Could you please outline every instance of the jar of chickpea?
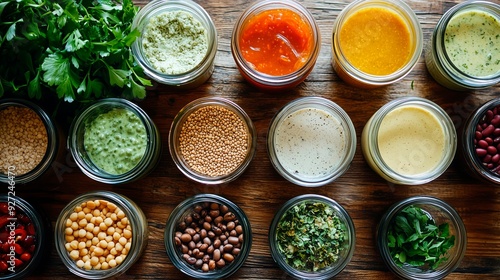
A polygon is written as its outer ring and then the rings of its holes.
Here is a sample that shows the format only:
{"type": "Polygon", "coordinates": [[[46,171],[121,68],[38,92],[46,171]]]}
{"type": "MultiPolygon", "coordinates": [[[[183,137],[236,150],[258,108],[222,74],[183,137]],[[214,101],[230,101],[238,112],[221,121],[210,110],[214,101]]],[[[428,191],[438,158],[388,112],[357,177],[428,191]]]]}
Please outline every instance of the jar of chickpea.
{"type": "Polygon", "coordinates": [[[71,201],[61,212],[57,220],[55,228],[55,239],[56,249],[62,261],[73,274],[86,279],[102,279],[119,276],[130,268],[140,257],[146,248],[148,237],[147,220],[141,209],[130,199],[117,193],[105,191],[98,191],[84,194],[71,201]]]}
{"type": "Polygon", "coordinates": [[[48,170],[57,155],[59,139],[58,138],[58,131],[55,124],[46,112],[39,106],[29,101],[18,98],[9,98],[0,101],[0,181],[9,184],[13,182],[17,184],[24,184],[32,181],[38,178],[48,170]]]}

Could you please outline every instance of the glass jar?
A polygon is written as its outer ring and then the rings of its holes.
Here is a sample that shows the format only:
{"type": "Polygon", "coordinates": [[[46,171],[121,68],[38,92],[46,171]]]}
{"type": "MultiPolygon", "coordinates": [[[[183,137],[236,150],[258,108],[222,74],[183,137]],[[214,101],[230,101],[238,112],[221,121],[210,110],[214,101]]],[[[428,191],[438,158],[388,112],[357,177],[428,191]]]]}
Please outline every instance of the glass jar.
{"type": "MultiPolygon", "coordinates": [[[[216,28],[210,16],[203,7],[191,0],[155,0],[148,3],[138,11],[134,19],[132,25],[132,29],[138,29],[141,34],[134,42],[131,47],[132,52],[137,62],[143,69],[146,75],[159,83],[184,89],[188,89],[197,87],[204,83],[209,79],[213,72],[215,67],[214,63],[218,45],[218,40],[216,28]],[[207,43],[207,50],[200,62],[191,69],[183,71],[177,71],[168,74],[154,67],[145,49],[143,42],[145,38],[145,31],[152,18],[169,12],[183,12],[192,16],[194,21],[198,21],[205,30],[207,43]]],[[[190,44],[184,47],[188,48],[198,44],[190,44]]],[[[195,26],[198,24],[185,23],[191,26],[195,26]]],[[[195,48],[193,51],[202,51],[195,48]]],[[[196,58],[201,57],[200,52],[196,58]]],[[[190,63],[194,58],[189,58],[190,63]]],[[[177,55],[181,54],[180,50],[177,55]]],[[[180,60],[178,63],[183,64],[180,60]]]]}
{"type": "Polygon", "coordinates": [[[345,111],[337,104],[327,99],[320,97],[302,97],[290,102],[278,111],[272,120],[268,130],[267,145],[268,152],[271,162],[278,173],[289,181],[300,186],[313,187],[321,186],[332,182],[347,171],[353,159],[356,148],[356,133],[353,123],[345,111]]]}
{"type": "MultiPolygon", "coordinates": [[[[352,258],[354,252],[356,240],[355,229],[353,222],[346,210],[339,204],[331,198],[319,195],[311,194],[307,194],[294,197],[281,206],[275,215],[271,223],[269,231],[269,243],[272,257],[279,267],[295,279],[309,279],[314,280],[329,279],[337,275],[345,268],[352,258]],[[301,205],[309,205],[312,207],[319,207],[318,204],[327,206],[322,213],[318,212],[309,212],[315,219],[324,218],[320,215],[329,215],[331,219],[321,220],[333,226],[336,226],[336,232],[344,231],[343,240],[336,243],[328,234],[320,235],[324,238],[330,238],[330,240],[310,240],[318,247],[324,242],[328,242],[328,247],[336,246],[337,252],[337,259],[326,267],[320,269],[316,271],[300,270],[294,267],[286,261],[286,257],[291,252],[286,252],[286,256],[283,251],[286,246],[282,245],[280,246],[277,232],[281,229],[288,230],[293,230],[292,226],[298,226],[310,229],[305,225],[297,225],[298,222],[303,223],[308,219],[300,219],[298,212],[292,213],[299,221],[291,221],[289,225],[280,226],[288,211],[307,211],[311,209],[305,208],[303,210],[301,205]],[[330,224],[331,221],[337,219],[332,216],[338,217],[338,225],[330,224]]],[[[307,234],[309,238],[316,238],[313,233],[322,234],[315,231],[309,230],[307,234]]],[[[316,248],[318,252],[322,252],[321,256],[324,257],[329,254],[321,250],[321,248],[316,248]]],[[[306,256],[302,256],[302,260],[306,262],[306,256]]],[[[335,238],[342,239],[340,235],[335,238]]],[[[330,249],[335,252],[335,247],[330,249]]],[[[320,261],[316,258],[315,261],[320,261]]]]}
{"type": "Polygon", "coordinates": [[[50,225],[48,220],[33,206],[23,199],[15,195],[13,191],[6,194],[0,194],[0,238],[1,244],[0,253],[2,265],[2,269],[6,267],[6,271],[0,271],[0,279],[22,279],[30,275],[38,269],[42,263],[48,256],[50,240],[48,234],[50,225]],[[19,244],[23,252],[17,252],[10,248],[15,244],[19,244]],[[29,232],[31,227],[34,232],[29,232]]]}
{"type": "MultiPolygon", "coordinates": [[[[437,198],[425,196],[415,196],[403,200],[392,205],[386,212],[381,219],[376,231],[376,244],[383,260],[391,272],[392,272],[402,279],[417,279],[436,280],[444,278],[458,267],[465,254],[467,242],[466,230],[462,220],[454,208],[445,202],[437,198]],[[395,219],[408,207],[416,207],[421,209],[423,214],[428,217],[429,223],[437,226],[447,224],[449,228],[449,235],[447,236],[440,230],[440,236],[447,238],[454,236],[454,243],[452,247],[448,249],[444,255],[440,255],[445,259],[436,268],[432,268],[428,265],[412,265],[403,261],[404,264],[398,265],[391,255],[391,251],[393,247],[389,247],[391,240],[390,234],[394,232],[392,228],[395,223],[395,219]]],[[[422,231],[426,231],[429,229],[422,226],[422,231]]],[[[407,260],[411,259],[408,255],[407,260]]]]}
{"type": "Polygon", "coordinates": [[[500,57],[496,48],[500,43],[498,36],[496,38],[500,24],[500,5],[498,4],[485,1],[466,1],[454,6],[445,13],[438,22],[432,34],[432,38],[426,46],[425,55],[426,66],[429,72],[438,83],[450,89],[458,91],[462,91],[486,88],[497,84],[500,80],[500,65],[493,63],[489,64],[489,61],[498,61],[500,57]],[[474,31],[479,32],[484,32],[484,22],[470,25],[464,24],[461,28],[469,28],[469,30],[462,29],[457,31],[457,21],[471,14],[480,17],[490,18],[492,24],[485,26],[490,26],[490,35],[485,42],[484,36],[480,36],[469,33],[474,31]],[[446,37],[451,36],[454,31],[464,35],[477,36],[470,38],[464,38],[462,43],[457,40],[452,40],[446,37]],[[486,65],[493,65],[491,71],[472,69],[473,63],[483,61],[478,66],[483,68],[486,65]],[[457,53],[457,50],[470,53],[468,54],[479,53],[482,57],[465,56],[465,53],[457,53]],[[452,42],[456,41],[459,48],[454,50],[452,42]],[[466,44],[467,39],[470,42],[476,42],[471,46],[466,44]],[[462,62],[458,59],[463,57],[462,62]],[[489,47],[489,51],[485,50],[489,47]]]}
{"type": "MultiPolygon", "coordinates": [[[[332,41],[332,66],[339,77],[346,82],[359,88],[374,88],[394,83],[404,78],[417,64],[423,49],[423,33],[417,17],[413,10],[405,2],[398,0],[357,0],[345,7],[338,16],[333,26],[332,41]],[[385,54],[380,49],[373,46],[362,46],[355,47],[347,45],[342,49],[342,44],[349,44],[347,35],[362,34],[363,30],[346,32],[343,36],[345,26],[362,26],[362,19],[356,23],[348,23],[361,13],[374,10],[373,15],[367,15],[366,28],[373,29],[372,31],[383,30],[385,34],[378,34],[399,41],[393,43],[381,42],[381,48],[388,49],[385,57],[376,54],[385,54]],[[407,45],[408,51],[401,54],[398,65],[387,68],[395,59],[395,55],[399,49],[404,49],[402,44],[407,45]],[[354,61],[356,57],[363,58],[374,57],[380,60],[371,62],[367,65],[361,65],[362,61],[354,61]],[[376,49],[376,53],[371,54],[346,52],[358,49],[361,47],[371,50],[376,49]],[[408,30],[408,36],[402,36],[403,30],[396,35],[396,27],[408,30]],[[386,70],[382,72],[369,70],[368,66],[386,70]],[[382,13],[387,14],[376,19],[376,15],[382,13]],[[397,45],[392,51],[388,48],[397,45]],[[403,37],[408,40],[402,41],[403,37]]],[[[354,40],[359,44],[364,41],[354,40]]],[[[377,37],[369,42],[377,41],[377,37]]]]}
{"type": "Polygon", "coordinates": [[[232,101],[218,97],[204,97],[195,100],[183,107],[175,117],[170,128],[169,139],[169,149],[173,160],[179,170],[190,179],[205,184],[219,184],[233,181],[243,173],[249,165],[255,153],[257,137],[255,128],[250,118],[242,108],[232,101]],[[206,154],[201,152],[207,150],[206,154]]]}
{"type": "Polygon", "coordinates": [[[394,184],[411,185],[423,184],[432,181],[444,173],[451,163],[455,155],[457,144],[456,130],[452,121],[445,111],[432,101],[418,97],[403,97],[391,101],[380,108],[366,123],[362,133],[361,144],[364,157],[370,167],[386,180],[394,184]]]}
{"type": "Polygon", "coordinates": [[[304,81],[313,69],[320,51],[321,43],[319,27],[311,13],[299,3],[294,1],[260,0],[255,2],[245,9],[234,26],[231,39],[231,49],[233,57],[240,72],[245,79],[253,85],[264,90],[282,90],[292,88],[304,81]],[[276,45],[270,51],[260,47],[260,43],[276,45]],[[306,46],[300,45],[293,45],[295,40],[300,39],[307,42],[306,46]],[[284,68],[280,71],[273,72],[263,66],[269,67],[284,68]],[[309,33],[310,38],[295,38],[309,33]],[[268,28],[264,27],[258,28],[259,23],[267,24],[268,28]],[[279,32],[280,25],[287,29],[279,32]],[[275,57],[280,58],[279,62],[271,60],[275,57]],[[269,34],[272,30],[276,30],[277,34],[269,34]],[[243,49],[247,47],[243,43],[252,45],[248,46],[249,50],[243,49]],[[261,40],[259,38],[270,36],[269,38],[261,40]],[[277,26],[270,27],[273,23],[277,26]],[[275,49],[280,54],[274,53],[275,49]]]}
{"type": "Polygon", "coordinates": [[[237,271],[244,263],[250,253],[252,241],[252,232],[250,222],[241,208],[226,198],[212,194],[198,194],[183,201],[172,211],[167,221],[164,233],[164,240],[167,254],[174,265],[187,276],[198,279],[220,279],[227,278],[237,271]],[[206,249],[192,248],[192,256],[182,248],[185,241],[182,234],[189,236],[190,240],[200,239],[205,244],[209,245],[206,249]],[[206,252],[201,255],[195,257],[195,250],[206,252]],[[203,229],[199,228],[197,219],[202,219],[203,229]],[[218,261],[222,259],[226,260],[221,267],[218,261]],[[196,262],[203,259],[208,255],[206,262],[196,262]],[[233,246],[227,247],[225,240],[233,246]],[[218,248],[214,246],[217,242],[221,244],[218,248]],[[190,223],[197,223],[191,228],[190,223]],[[222,230],[218,234],[217,230],[222,230]],[[233,242],[234,237],[237,242],[233,242]],[[207,264],[204,268],[203,263],[207,264]],[[225,254],[232,255],[229,257],[225,254]]]}
{"type": "Polygon", "coordinates": [[[459,162],[468,174],[471,176],[493,184],[500,185],[500,167],[498,167],[499,160],[497,155],[500,142],[496,139],[500,134],[500,124],[493,120],[494,126],[492,123],[494,116],[500,114],[500,98],[495,98],[479,106],[468,118],[460,131],[458,156],[459,162]],[[488,151],[489,146],[494,147],[493,151],[487,152],[480,157],[477,149],[481,149],[488,151]],[[484,130],[492,124],[494,128],[487,135],[483,135],[484,130]],[[480,141],[483,143],[478,143],[480,141]]]}
{"type": "Polygon", "coordinates": [[[137,105],[127,100],[118,98],[106,98],[98,101],[88,106],[79,114],[75,118],[69,130],[68,146],[75,161],[84,174],[97,181],[110,184],[119,184],[133,181],[146,175],[153,170],[159,159],[161,152],[161,144],[159,132],[151,118],[137,105]],[[91,124],[99,117],[116,112],[115,110],[122,112],[126,112],[127,117],[134,116],[133,120],[121,116],[120,118],[109,115],[108,126],[112,125],[109,121],[126,121],[123,126],[117,125],[114,127],[100,127],[97,131],[91,129],[91,124]],[[112,160],[116,153],[105,156],[101,156],[105,149],[118,149],[121,154],[121,158],[117,157],[115,162],[109,162],[96,164],[92,158],[88,149],[92,149],[94,156],[100,155],[101,159],[112,160]],[[90,133],[98,132],[101,138],[104,138],[102,144],[95,147],[86,147],[85,140],[86,134],[90,133]],[[143,155],[139,157],[139,154],[134,155],[132,150],[129,155],[127,151],[137,146],[131,141],[135,141],[141,137],[145,147],[143,155]],[[118,167],[121,163],[119,160],[130,162],[133,157],[138,162],[133,166],[129,166],[130,170],[126,171],[128,168],[110,171],[112,167],[118,167]],[[106,145],[105,146],[104,141],[110,141],[110,137],[120,137],[121,142],[118,140],[112,141],[110,145],[128,145],[128,149],[106,145]],[[141,127],[140,131],[128,131],[139,127],[141,127]],[[97,153],[98,149],[102,149],[101,154],[97,153]],[[132,122],[141,122],[133,126],[132,122]]]}
{"type": "MultiPolygon", "coordinates": [[[[50,167],[57,155],[59,144],[58,130],[54,122],[42,108],[28,100],[13,98],[0,100],[0,111],[7,109],[10,107],[21,108],[27,108],[35,112],[46,130],[47,143],[45,152],[39,163],[30,170],[23,174],[19,174],[19,169],[12,163],[3,162],[7,158],[6,154],[1,154],[2,160],[2,164],[7,164],[7,166],[2,166],[6,173],[0,171],[0,182],[8,183],[13,181],[17,184],[24,184],[32,181],[43,175],[50,167]]],[[[6,129],[11,125],[17,126],[15,123],[9,124],[7,120],[3,119],[2,122],[2,127],[6,129]]],[[[14,132],[17,134],[10,134],[12,132],[4,131],[1,133],[5,133],[4,141],[10,136],[17,137],[18,132],[14,132]]],[[[25,135],[31,138],[33,135],[25,135]]],[[[10,143],[5,143],[3,144],[7,145],[10,143]]]]}
{"type": "MultiPolygon", "coordinates": [[[[80,195],[66,205],[60,213],[56,223],[54,233],[56,250],[62,261],[71,273],[86,279],[101,279],[117,277],[124,273],[141,257],[147,246],[148,240],[148,225],[146,217],[138,205],[124,195],[106,191],[96,191],[80,195]],[[81,242],[77,240],[81,237],[69,238],[74,235],[70,232],[79,232],[81,229],[75,229],[68,232],[68,228],[73,228],[74,224],[93,236],[84,235],[85,240],[90,240],[91,244],[85,244],[84,248],[76,247],[76,251],[81,253],[78,257],[82,262],[86,255],[103,256],[107,253],[97,253],[96,247],[105,246],[98,242],[94,243],[94,236],[100,240],[107,240],[108,256],[113,254],[113,250],[117,250],[122,258],[118,262],[118,256],[111,258],[105,257],[108,269],[104,269],[104,263],[99,259],[100,266],[98,270],[93,264],[91,267],[79,266],[79,261],[72,258],[74,247],[66,248],[75,239],[79,247],[81,242]],[[93,217],[99,217],[104,220],[101,224],[97,219],[89,219],[84,215],[82,220],[88,220],[82,225],[78,212],[89,213],[93,217]],[[118,217],[116,222],[111,215],[107,216],[103,209],[113,211],[112,208],[122,210],[113,212],[118,217]],[[122,244],[121,238],[127,238],[127,244],[122,244]],[[99,201],[99,204],[95,203],[91,207],[89,201],[99,201]],[[99,238],[101,232],[106,234],[104,239],[99,238]],[[114,234],[109,232],[110,227],[114,229],[114,234]],[[126,229],[131,233],[131,237],[127,236],[126,229]],[[111,260],[115,261],[116,266],[113,267],[111,260]],[[81,254],[82,250],[86,250],[87,254],[81,254]],[[93,224],[93,230],[90,229],[89,224],[93,224]],[[117,232],[120,238],[114,238],[117,232]],[[112,222],[108,225],[107,218],[112,222]],[[120,234],[117,229],[122,230],[120,234]],[[123,219],[128,219],[124,223],[123,219]]],[[[89,264],[93,262],[90,257],[89,264]]]]}

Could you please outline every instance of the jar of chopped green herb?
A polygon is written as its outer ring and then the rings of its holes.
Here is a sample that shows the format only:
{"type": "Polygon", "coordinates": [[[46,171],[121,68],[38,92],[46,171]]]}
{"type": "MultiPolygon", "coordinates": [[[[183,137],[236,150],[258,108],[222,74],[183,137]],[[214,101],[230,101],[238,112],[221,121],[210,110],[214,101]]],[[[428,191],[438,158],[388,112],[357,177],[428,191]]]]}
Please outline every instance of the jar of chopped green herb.
{"type": "Polygon", "coordinates": [[[269,235],[269,242],[273,258],[280,268],[296,279],[328,279],[340,273],[351,260],[355,246],[355,230],[352,220],[344,208],[335,201],[325,196],[308,194],[295,197],[286,202],[276,214],[271,224],[269,235]]]}
{"type": "Polygon", "coordinates": [[[442,279],[458,267],[465,253],[466,245],[466,230],[458,213],[447,203],[437,198],[424,196],[417,196],[403,200],[391,206],[382,219],[377,230],[377,245],[384,261],[390,270],[403,279],[442,279]]]}

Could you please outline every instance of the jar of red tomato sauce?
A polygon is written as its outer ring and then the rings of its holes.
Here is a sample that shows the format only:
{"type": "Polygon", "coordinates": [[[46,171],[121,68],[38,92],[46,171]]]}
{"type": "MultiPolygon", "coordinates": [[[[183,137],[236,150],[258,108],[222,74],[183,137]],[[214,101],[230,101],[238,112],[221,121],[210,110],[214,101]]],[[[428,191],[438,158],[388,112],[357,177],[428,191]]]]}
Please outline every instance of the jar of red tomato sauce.
{"type": "Polygon", "coordinates": [[[242,13],[233,30],[231,42],[231,50],[236,63],[243,77],[253,85],[262,89],[278,90],[292,88],[304,81],[312,70],[316,62],[320,49],[320,33],[318,25],[310,12],[299,3],[292,1],[263,0],[254,2],[242,13]]]}

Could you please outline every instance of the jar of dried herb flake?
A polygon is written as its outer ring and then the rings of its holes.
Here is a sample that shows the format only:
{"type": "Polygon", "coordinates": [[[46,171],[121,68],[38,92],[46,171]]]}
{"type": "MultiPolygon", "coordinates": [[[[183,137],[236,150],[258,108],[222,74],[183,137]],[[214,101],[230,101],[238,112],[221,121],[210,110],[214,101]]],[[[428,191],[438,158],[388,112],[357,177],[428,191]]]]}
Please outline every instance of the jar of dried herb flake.
{"type": "Polygon", "coordinates": [[[53,121],[43,109],[37,105],[29,101],[21,99],[5,99],[0,102],[0,182],[22,184],[32,181],[43,175],[46,170],[50,167],[58,151],[58,131],[53,121]]]}
{"type": "Polygon", "coordinates": [[[335,201],[325,196],[310,194],[293,197],[283,205],[274,216],[269,231],[269,243],[272,257],[281,269],[294,278],[316,280],[329,279],[340,273],[350,261],[353,255],[355,246],[355,228],[351,218],[345,209],[335,201]],[[310,251],[305,248],[312,248],[310,251]]]}

